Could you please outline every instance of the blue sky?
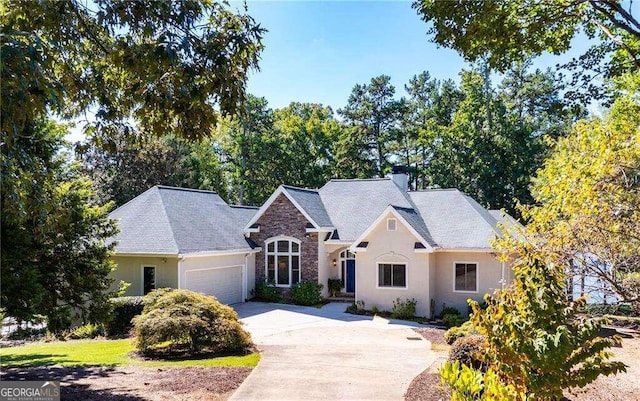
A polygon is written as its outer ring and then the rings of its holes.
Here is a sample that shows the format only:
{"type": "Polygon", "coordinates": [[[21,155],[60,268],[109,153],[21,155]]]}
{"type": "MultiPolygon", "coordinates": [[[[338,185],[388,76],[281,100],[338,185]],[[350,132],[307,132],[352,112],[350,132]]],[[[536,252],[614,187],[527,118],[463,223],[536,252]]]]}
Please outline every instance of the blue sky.
{"type": "MultiPolygon", "coordinates": [[[[357,83],[367,83],[372,77],[382,74],[390,75],[398,96],[404,95],[404,86],[412,76],[426,70],[436,79],[452,78],[458,81],[458,73],[469,65],[454,51],[446,48],[440,48],[430,41],[426,33],[428,27],[411,7],[410,1],[248,1],[248,11],[267,31],[263,41],[265,46],[260,63],[260,71],[251,74],[248,85],[249,93],[266,98],[272,108],[284,107],[293,101],[320,103],[331,106],[335,110],[345,105],[352,88],[357,83]]],[[[576,45],[569,54],[561,56],[544,55],[533,66],[541,68],[554,67],[557,63],[569,60],[571,55],[578,55],[587,48],[585,39],[576,41],[576,45]]],[[[236,6],[241,3],[231,3],[236,6]]]]}

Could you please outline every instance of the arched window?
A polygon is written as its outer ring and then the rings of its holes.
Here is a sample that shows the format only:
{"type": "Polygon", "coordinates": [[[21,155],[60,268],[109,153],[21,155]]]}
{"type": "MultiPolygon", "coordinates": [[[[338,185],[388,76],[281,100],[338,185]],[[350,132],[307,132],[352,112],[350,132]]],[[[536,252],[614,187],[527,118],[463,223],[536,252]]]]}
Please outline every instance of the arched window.
{"type": "Polygon", "coordinates": [[[281,287],[288,287],[300,281],[300,242],[294,239],[284,238],[277,238],[266,241],[267,250],[266,255],[266,276],[268,282],[272,282],[281,287]]]}

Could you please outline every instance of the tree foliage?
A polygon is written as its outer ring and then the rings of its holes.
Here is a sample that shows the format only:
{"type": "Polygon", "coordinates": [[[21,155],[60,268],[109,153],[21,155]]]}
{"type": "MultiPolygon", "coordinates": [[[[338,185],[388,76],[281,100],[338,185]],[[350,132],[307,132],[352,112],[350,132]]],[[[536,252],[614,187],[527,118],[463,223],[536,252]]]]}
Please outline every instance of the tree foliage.
{"type": "Polygon", "coordinates": [[[249,96],[244,113],[239,117],[225,120],[220,126],[215,136],[215,140],[221,150],[223,163],[230,186],[230,199],[235,200],[242,204],[261,204],[282,183],[303,187],[319,187],[332,177],[334,162],[333,148],[343,128],[335,118],[331,108],[316,104],[294,102],[288,106],[274,111],[269,108],[265,99],[249,96]]]}
{"type": "MultiPolygon", "coordinates": [[[[383,75],[372,78],[369,84],[356,84],[352,90],[346,106],[337,111],[351,128],[347,135],[355,136],[355,143],[366,146],[367,158],[363,161],[371,161],[375,166],[375,173],[382,178],[390,166],[389,160],[390,152],[388,145],[392,138],[394,133],[399,127],[399,122],[405,107],[404,101],[394,99],[395,87],[391,85],[389,76],[383,75]]],[[[351,156],[347,153],[346,157],[351,156]]]]}
{"type": "Polygon", "coordinates": [[[594,77],[610,78],[640,69],[640,23],[634,13],[633,2],[628,2],[628,9],[620,0],[594,0],[578,1],[574,0],[538,1],[531,0],[519,1],[478,1],[458,0],[446,2],[434,0],[418,0],[412,4],[424,21],[431,24],[428,32],[437,44],[457,50],[466,60],[474,62],[485,57],[490,66],[501,71],[507,71],[514,62],[521,62],[532,56],[537,56],[545,52],[560,54],[570,49],[571,42],[580,32],[597,41],[585,54],[567,65],[576,72],[571,83],[568,87],[573,97],[584,100],[591,96],[605,96],[602,86],[594,77]],[[584,87],[584,92],[573,91],[576,85],[584,87]]]}
{"type": "Polygon", "coordinates": [[[90,203],[94,195],[90,181],[79,172],[77,166],[65,164],[65,156],[60,154],[64,144],[62,138],[66,131],[63,127],[50,122],[39,122],[17,138],[12,147],[2,147],[2,267],[1,271],[2,289],[0,301],[7,314],[20,320],[33,320],[36,315],[44,315],[48,321],[48,328],[54,332],[64,329],[70,322],[72,308],[86,321],[102,321],[109,311],[108,298],[113,295],[109,290],[112,281],[108,276],[114,266],[109,260],[113,246],[104,242],[117,233],[115,224],[106,218],[111,204],[96,206],[90,203]]]}
{"type": "Polygon", "coordinates": [[[117,134],[130,135],[137,129],[149,134],[162,135],[169,131],[181,138],[199,138],[208,134],[220,115],[234,113],[244,97],[247,72],[257,66],[263,31],[245,12],[232,12],[225,3],[210,1],[145,1],[100,0],[93,2],[8,0],[0,3],[1,117],[0,126],[2,154],[2,305],[10,316],[28,320],[39,314],[47,315],[49,329],[58,330],[68,323],[72,308],[93,321],[106,312],[109,283],[107,275],[113,266],[108,260],[112,246],[106,246],[103,241],[117,232],[105,216],[111,205],[94,206],[91,185],[75,168],[67,168],[58,156],[62,143],[60,130],[45,121],[53,115],[62,119],[78,118],[88,111],[96,114],[85,132],[102,138],[117,134]]]}
{"type": "Polygon", "coordinates": [[[130,119],[147,132],[163,134],[168,130],[183,138],[199,138],[208,134],[218,118],[217,106],[222,113],[234,113],[238,103],[244,99],[244,88],[248,71],[257,66],[263,31],[248,14],[232,12],[223,2],[190,0],[181,2],[165,1],[151,2],[143,1],[100,0],[89,4],[76,0],[56,2],[47,1],[9,0],[0,5],[2,77],[1,88],[3,95],[1,128],[11,146],[13,137],[21,133],[26,124],[50,112],[58,114],[65,118],[78,116],[89,109],[96,110],[93,129],[115,131],[131,129],[130,119]]]}
{"type": "Polygon", "coordinates": [[[340,123],[335,119],[332,109],[319,104],[303,103],[295,102],[284,108],[275,110],[274,117],[274,131],[279,151],[276,158],[280,165],[275,173],[279,182],[301,187],[318,188],[326,183],[332,177],[333,155],[333,144],[342,131],[340,123]]]}
{"type": "MultiPolygon", "coordinates": [[[[515,278],[513,285],[504,290],[497,290],[495,295],[485,295],[486,309],[481,308],[477,302],[469,300],[473,310],[471,318],[473,326],[486,340],[481,352],[474,354],[480,360],[486,373],[475,371],[474,376],[485,377],[496,376],[504,388],[511,389],[514,394],[523,399],[559,400],[563,398],[563,390],[573,387],[582,387],[593,381],[601,374],[608,375],[625,370],[625,365],[620,362],[609,361],[612,354],[606,349],[620,342],[620,337],[601,338],[597,336],[603,320],[581,318],[576,315],[586,302],[584,298],[574,302],[565,301],[566,292],[564,268],[542,262],[541,256],[530,247],[525,247],[513,267],[515,278]]],[[[460,399],[478,399],[462,396],[467,388],[451,378],[469,374],[461,365],[454,366],[449,362],[440,373],[452,385],[454,393],[461,395],[460,399]]]]}
{"type": "MultiPolygon", "coordinates": [[[[527,226],[526,235],[541,251],[556,258],[571,272],[595,276],[606,283],[621,300],[632,303],[640,311],[640,101],[636,88],[625,97],[619,98],[604,118],[594,117],[580,121],[569,136],[556,140],[551,158],[547,160],[535,179],[532,191],[537,205],[520,209],[530,222],[527,226]]],[[[514,244],[507,244],[512,250],[514,244]]]]}
{"type": "Polygon", "coordinates": [[[413,157],[417,188],[434,187],[457,188],[471,195],[482,204],[493,209],[504,209],[517,215],[514,200],[527,204],[532,202],[529,186],[531,177],[549,152],[545,138],[554,138],[566,134],[577,113],[559,98],[557,82],[551,72],[529,71],[528,64],[514,65],[497,88],[491,81],[488,66],[481,62],[473,70],[461,72],[461,83],[459,88],[451,83],[440,83],[423,75],[412,80],[409,101],[413,108],[412,125],[417,132],[414,143],[417,149],[413,157]]]}
{"type": "Polygon", "coordinates": [[[114,202],[116,207],[122,205],[154,185],[164,185],[191,188],[214,190],[224,197],[227,195],[221,166],[214,142],[209,137],[197,141],[189,142],[171,135],[165,135],[161,137],[145,137],[139,134],[135,141],[120,132],[103,138],[97,135],[87,139],[85,142],[76,144],[76,155],[82,163],[83,169],[93,181],[99,203],[114,202]]]}

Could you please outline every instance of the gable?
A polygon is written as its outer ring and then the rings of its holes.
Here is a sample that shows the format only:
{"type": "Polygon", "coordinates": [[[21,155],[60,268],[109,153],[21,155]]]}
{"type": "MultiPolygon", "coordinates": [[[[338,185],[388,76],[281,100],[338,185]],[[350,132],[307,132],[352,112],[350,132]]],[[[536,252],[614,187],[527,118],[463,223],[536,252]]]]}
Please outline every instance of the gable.
{"type": "Polygon", "coordinates": [[[267,207],[253,224],[262,227],[267,226],[279,227],[293,226],[300,227],[306,229],[313,225],[292,202],[285,194],[279,194],[267,207]]]}
{"type": "Polygon", "coordinates": [[[413,226],[417,223],[406,219],[413,214],[417,215],[414,211],[388,206],[385,210],[355,241],[351,248],[353,250],[364,251],[371,243],[382,243],[387,247],[393,249],[399,249],[403,248],[415,252],[431,252],[437,247],[425,231],[418,227],[413,226]]]}
{"type": "MultiPolygon", "coordinates": [[[[259,229],[259,222],[262,218],[275,204],[276,210],[283,208],[288,209],[283,205],[290,205],[305,219],[309,230],[329,232],[333,230],[330,219],[325,210],[321,198],[317,191],[285,186],[281,185],[260,208],[254,216],[245,226],[245,232],[257,232],[259,229]]],[[[279,218],[276,216],[284,212],[278,213],[268,212],[272,218],[279,218]]],[[[291,213],[294,210],[290,209],[291,213]]]]}

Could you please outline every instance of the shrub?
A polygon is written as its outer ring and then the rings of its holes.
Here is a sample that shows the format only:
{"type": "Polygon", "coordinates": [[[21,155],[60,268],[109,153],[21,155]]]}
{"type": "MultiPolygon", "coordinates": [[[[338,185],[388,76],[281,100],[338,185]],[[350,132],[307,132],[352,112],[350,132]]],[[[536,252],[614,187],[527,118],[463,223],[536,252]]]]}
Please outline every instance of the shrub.
{"type": "Polygon", "coordinates": [[[252,344],[249,334],[243,329],[237,315],[233,309],[218,302],[216,298],[186,290],[166,289],[154,290],[143,298],[145,305],[142,314],[133,319],[136,338],[135,344],[138,350],[147,355],[166,352],[171,354],[177,351],[187,352],[192,355],[204,352],[246,352],[252,344]]]}
{"type": "Polygon", "coordinates": [[[398,298],[393,302],[392,313],[392,317],[400,319],[408,319],[414,317],[416,312],[416,307],[417,301],[413,298],[402,301],[398,298]]]}
{"type": "Polygon", "coordinates": [[[447,344],[451,345],[459,338],[467,336],[471,334],[477,334],[470,321],[466,321],[462,325],[453,327],[447,330],[444,335],[444,338],[447,344]]]}
{"type": "Polygon", "coordinates": [[[438,371],[443,384],[447,384],[452,389],[451,400],[501,400],[526,401],[526,395],[517,392],[513,385],[505,385],[500,379],[496,373],[492,371],[483,372],[476,370],[458,362],[445,361],[443,365],[438,371]]]}
{"type": "Polygon", "coordinates": [[[479,370],[482,366],[480,354],[483,349],[484,336],[475,334],[477,335],[471,335],[459,338],[454,342],[450,351],[449,358],[450,361],[457,361],[465,365],[479,370]]]}
{"type": "Polygon", "coordinates": [[[290,292],[290,296],[291,300],[294,304],[300,305],[311,306],[316,305],[322,302],[322,298],[321,293],[323,285],[316,282],[310,281],[306,281],[297,283],[291,286],[290,292]]]}
{"type": "Polygon", "coordinates": [[[460,315],[461,314],[445,314],[442,318],[444,325],[448,328],[459,326],[460,326],[465,322],[469,319],[468,318],[460,315]]]}
{"type": "Polygon", "coordinates": [[[329,289],[330,296],[334,297],[339,294],[344,286],[343,280],[339,279],[328,279],[328,291],[329,289]]]}
{"type": "Polygon", "coordinates": [[[113,308],[110,317],[104,326],[106,334],[111,337],[128,335],[133,326],[132,319],[136,316],[141,314],[144,306],[143,301],[143,297],[135,296],[128,296],[126,297],[117,297],[110,300],[113,308]]]}
{"type": "Polygon", "coordinates": [[[94,324],[90,323],[75,328],[68,333],[66,337],[70,339],[87,339],[99,337],[105,335],[105,327],[101,324],[94,324]]]}
{"type": "Polygon", "coordinates": [[[256,286],[255,293],[257,298],[263,301],[268,302],[278,303],[282,301],[282,297],[280,292],[273,282],[259,282],[256,286]]]}
{"type": "Polygon", "coordinates": [[[357,300],[359,301],[354,302],[346,308],[345,312],[348,313],[361,315],[366,314],[365,306],[365,302],[361,300],[357,300]]]}
{"type": "Polygon", "coordinates": [[[378,307],[374,305],[371,310],[371,313],[376,314],[378,314],[380,312],[378,307]]]}
{"type": "Polygon", "coordinates": [[[506,385],[513,385],[518,392],[530,395],[535,399],[562,399],[563,390],[572,387],[582,387],[593,381],[601,374],[609,375],[625,370],[624,364],[609,360],[611,354],[607,348],[620,342],[617,336],[605,338],[598,337],[602,320],[576,318],[576,312],[585,306],[585,298],[571,303],[566,301],[566,275],[562,266],[545,264],[537,251],[527,245],[519,260],[513,265],[514,283],[504,290],[497,290],[494,295],[485,295],[488,306],[486,310],[480,309],[476,302],[469,301],[473,307],[472,324],[487,340],[482,356],[483,362],[487,369],[494,371],[506,385]]]}
{"type": "Polygon", "coordinates": [[[440,316],[443,317],[446,315],[461,315],[460,311],[456,308],[450,306],[448,307],[444,306],[440,316]]]}

